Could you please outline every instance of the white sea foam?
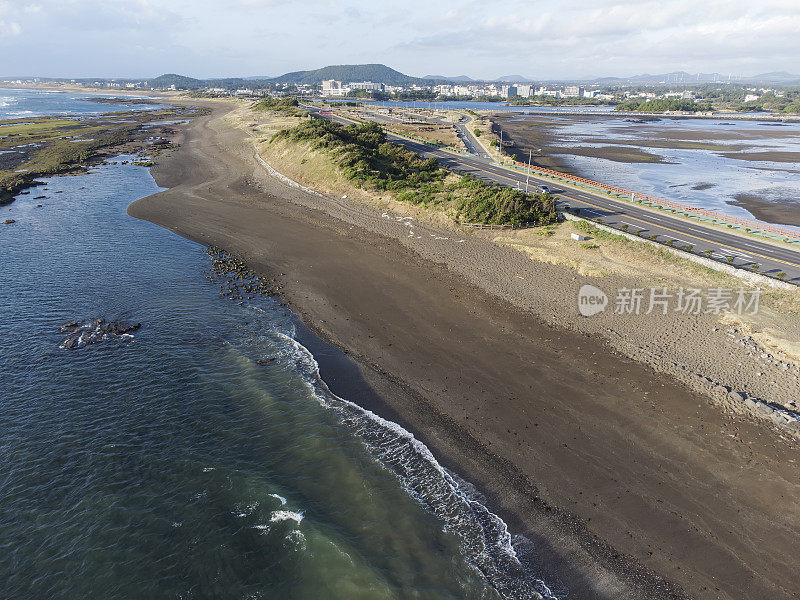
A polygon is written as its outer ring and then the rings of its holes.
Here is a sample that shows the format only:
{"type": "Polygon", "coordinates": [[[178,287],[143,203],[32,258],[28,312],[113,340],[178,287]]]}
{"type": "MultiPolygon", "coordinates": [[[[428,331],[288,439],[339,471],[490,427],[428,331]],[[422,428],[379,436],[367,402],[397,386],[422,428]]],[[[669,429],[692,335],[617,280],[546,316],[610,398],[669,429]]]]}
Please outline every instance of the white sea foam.
{"type": "Polygon", "coordinates": [[[279,500],[280,501],[282,506],[285,506],[287,503],[287,499],[277,494],[273,493],[268,495],[272,497],[279,500]]]}
{"type": "Polygon", "coordinates": [[[301,531],[296,529],[291,531],[287,534],[285,539],[293,544],[295,550],[301,551],[306,549],[306,539],[301,531]]]}
{"type": "Polygon", "coordinates": [[[273,523],[283,521],[292,520],[298,523],[302,521],[304,517],[301,512],[297,512],[285,510],[280,510],[272,513],[269,521],[273,523]]]}
{"type": "MultiPolygon", "coordinates": [[[[377,460],[395,474],[408,493],[445,523],[445,528],[459,535],[463,553],[494,588],[507,598],[556,598],[545,583],[531,574],[521,561],[506,523],[486,507],[483,499],[472,486],[442,467],[427,447],[401,426],[332,393],[320,376],[317,362],[308,350],[291,337],[275,332],[292,350],[293,360],[313,394],[322,405],[337,412],[343,422],[362,439],[377,460]]],[[[518,541],[527,541],[520,536],[518,541]]]]}
{"type": "Polygon", "coordinates": [[[234,505],[234,511],[231,513],[238,518],[244,518],[251,515],[259,506],[259,502],[255,501],[248,503],[241,503],[234,505]]]}

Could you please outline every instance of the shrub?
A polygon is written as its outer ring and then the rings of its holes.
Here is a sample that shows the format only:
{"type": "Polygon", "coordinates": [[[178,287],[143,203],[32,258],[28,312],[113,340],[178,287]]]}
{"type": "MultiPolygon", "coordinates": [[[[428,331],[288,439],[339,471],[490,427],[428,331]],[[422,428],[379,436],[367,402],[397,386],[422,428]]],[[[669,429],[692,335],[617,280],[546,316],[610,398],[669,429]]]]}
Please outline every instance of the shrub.
{"type": "Polygon", "coordinates": [[[297,116],[304,113],[298,108],[299,104],[297,98],[273,98],[269,97],[257,103],[253,108],[256,110],[269,110],[297,116]]]}
{"type": "Polygon", "coordinates": [[[322,150],[332,158],[345,176],[356,184],[376,190],[396,191],[398,200],[416,204],[433,205],[446,203],[455,209],[458,219],[464,222],[511,225],[536,224],[543,225],[557,222],[554,198],[546,194],[526,194],[522,191],[486,182],[471,175],[465,175],[452,183],[445,182],[448,172],[433,158],[425,159],[403,147],[387,141],[385,131],[375,122],[344,126],[327,120],[314,119],[299,123],[296,127],[278,132],[273,138],[309,143],[314,149],[322,150]]]}

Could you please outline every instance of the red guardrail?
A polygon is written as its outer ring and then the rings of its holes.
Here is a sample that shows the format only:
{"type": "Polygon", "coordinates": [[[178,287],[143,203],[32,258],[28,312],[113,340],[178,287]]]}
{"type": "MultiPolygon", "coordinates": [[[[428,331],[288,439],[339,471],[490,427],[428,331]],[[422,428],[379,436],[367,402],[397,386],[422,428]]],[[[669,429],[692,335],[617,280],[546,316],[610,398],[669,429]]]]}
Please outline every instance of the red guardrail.
{"type": "MultiPolygon", "coordinates": [[[[800,232],[773,225],[696,207],[661,198],[656,197],[611,185],[540,167],[530,166],[531,171],[589,186],[625,196],[629,198],[647,202],[703,216],[721,221],[786,237],[800,239],[800,232]]],[[[517,161],[508,161],[520,168],[528,169],[528,164],[517,161]]],[[[423,140],[418,140],[424,143],[430,143],[423,140]]],[[[339,113],[334,108],[332,112],[339,113]]]]}
{"type": "MultiPolygon", "coordinates": [[[[778,235],[800,239],[800,232],[769,224],[729,215],[716,211],[712,211],[649,195],[606,184],[540,167],[530,167],[532,173],[536,172],[577,183],[594,187],[610,192],[622,195],[628,198],[644,201],[670,208],[680,210],[752,229],[760,230],[778,235]]],[[[509,161],[516,166],[527,170],[529,165],[516,161],[509,161]]]]}

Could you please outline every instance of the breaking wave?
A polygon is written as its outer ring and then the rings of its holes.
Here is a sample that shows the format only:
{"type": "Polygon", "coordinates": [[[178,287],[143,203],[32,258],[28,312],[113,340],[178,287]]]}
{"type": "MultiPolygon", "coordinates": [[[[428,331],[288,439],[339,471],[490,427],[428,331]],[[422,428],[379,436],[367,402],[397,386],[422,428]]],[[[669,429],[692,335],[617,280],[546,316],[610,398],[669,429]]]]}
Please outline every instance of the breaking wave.
{"type": "MultiPolygon", "coordinates": [[[[424,507],[444,522],[445,529],[459,536],[462,551],[469,561],[504,598],[535,599],[542,598],[553,600],[557,598],[545,582],[531,574],[521,562],[506,523],[484,505],[484,499],[472,486],[440,465],[428,448],[401,426],[332,393],[320,376],[318,364],[309,350],[289,336],[275,331],[286,351],[288,359],[292,361],[319,402],[339,415],[341,421],[360,437],[377,460],[395,474],[405,489],[424,507]]],[[[520,536],[519,543],[530,543],[520,536]]]]}

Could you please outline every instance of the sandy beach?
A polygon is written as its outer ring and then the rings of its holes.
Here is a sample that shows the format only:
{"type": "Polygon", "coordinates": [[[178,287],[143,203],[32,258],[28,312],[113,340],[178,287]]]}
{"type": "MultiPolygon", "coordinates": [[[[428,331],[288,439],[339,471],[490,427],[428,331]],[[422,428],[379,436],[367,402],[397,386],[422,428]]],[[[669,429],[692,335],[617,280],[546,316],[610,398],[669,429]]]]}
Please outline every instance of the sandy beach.
{"type": "MultiPolygon", "coordinates": [[[[500,247],[487,235],[457,234],[421,222],[414,225],[421,238],[410,240],[406,228],[378,208],[327,195],[311,194],[276,180],[254,159],[252,140],[224,119],[232,104],[212,103],[213,114],[195,119],[178,134],[179,151],[161,157],[152,173],[166,191],[131,204],[130,215],[156,223],[202,244],[218,246],[240,256],[268,278],[307,327],[353,360],[358,372],[333,390],[355,395],[372,410],[405,426],[424,441],[444,465],[476,485],[512,530],[531,539],[537,573],[573,598],[692,598],[733,600],[800,597],[800,585],[794,569],[800,556],[800,474],[796,441],[753,419],[733,413],[689,382],[701,372],[708,387],[728,386],[784,403],[798,397],[796,371],[774,364],[752,362],[747,350],[709,315],[687,322],[679,319],[614,321],[613,315],[590,321],[576,315],[575,298],[582,279],[568,267],[535,261],[511,247],[500,247]],[[367,387],[352,382],[362,376],[367,387]],[[670,347],[658,341],[675,338],[670,347]]],[[[621,286],[632,282],[615,274],[602,283],[621,286]]]]}

